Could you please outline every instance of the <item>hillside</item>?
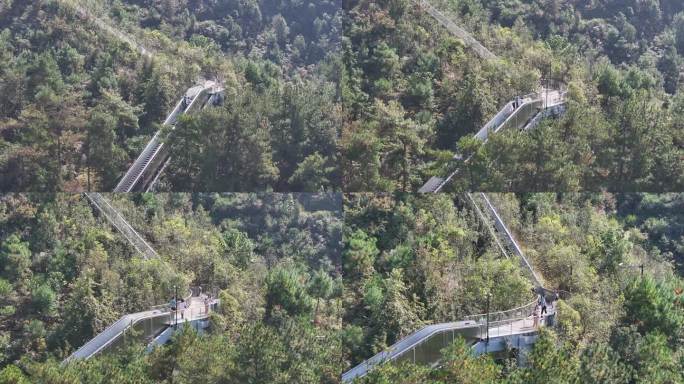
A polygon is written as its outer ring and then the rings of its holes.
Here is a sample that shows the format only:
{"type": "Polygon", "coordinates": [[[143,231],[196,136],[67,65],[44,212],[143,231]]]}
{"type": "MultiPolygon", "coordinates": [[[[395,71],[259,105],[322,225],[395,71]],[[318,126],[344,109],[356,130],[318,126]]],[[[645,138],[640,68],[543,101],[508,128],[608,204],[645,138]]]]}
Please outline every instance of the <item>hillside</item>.
{"type": "MultiPolygon", "coordinates": [[[[415,191],[432,176],[443,177],[454,169],[461,169],[448,190],[531,191],[679,191],[682,185],[681,96],[678,75],[682,60],[671,39],[681,18],[661,11],[651,16],[644,2],[632,6],[595,1],[591,10],[585,2],[535,1],[437,1],[425,3],[403,0],[380,2],[360,0],[347,3],[347,26],[344,39],[343,101],[348,112],[342,136],[344,183],[348,191],[415,191]],[[536,91],[543,87],[567,91],[563,117],[546,120],[530,131],[508,129],[491,136],[485,144],[472,138],[508,101],[536,91]],[[449,30],[429,13],[430,6],[497,56],[483,58],[462,35],[449,30]],[[644,28],[637,31],[617,10],[631,10],[630,20],[644,28]],[[630,35],[615,29],[622,19],[623,28],[636,30],[630,35]],[[652,17],[644,20],[642,12],[652,17]]],[[[671,11],[679,13],[681,6],[669,2],[671,11]]]]}
{"type": "Polygon", "coordinates": [[[41,0],[30,4],[9,1],[0,10],[2,44],[0,136],[0,191],[111,191],[183,94],[201,78],[222,81],[227,99],[223,106],[182,120],[167,140],[171,147],[171,160],[158,189],[180,191],[252,191],[256,190],[311,191],[339,189],[336,149],[340,111],[335,83],[336,21],[335,5],[324,3],[308,12],[322,12],[313,25],[300,21],[312,15],[288,11],[291,7],[281,6],[285,15],[271,12],[271,4],[232,4],[220,9],[206,8],[199,3],[186,7],[179,3],[176,8],[112,1],[41,0]],[[239,23],[252,25],[242,29],[239,23]]]}
{"type": "MultiPolygon", "coordinates": [[[[489,231],[465,196],[347,195],[342,195],[149,194],[107,197],[160,255],[159,259],[143,260],[108,223],[77,195],[17,195],[3,197],[1,261],[3,366],[0,379],[15,374],[35,382],[78,382],[95,377],[97,382],[166,382],[172,377],[180,382],[339,382],[342,373],[426,324],[457,320],[486,311],[485,295],[491,294],[490,311],[509,309],[532,301],[531,282],[518,260],[502,255],[489,231]],[[174,342],[145,355],[142,342],[132,342],[58,370],[59,361],[124,313],[143,310],[172,298],[173,287],[210,286],[219,289],[220,309],[211,315],[209,330],[199,335],[189,330],[174,337],[174,342]]],[[[678,211],[659,204],[681,204],[681,195],[581,194],[489,194],[547,288],[564,292],[555,332],[545,331],[531,353],[531,365],[515,368],[514,355],[476,358],[456,345],[442,369],[426,370],[420,365],[388,364],[370,372],[361,382],[433,382],[456,375],[474,375],[464,382],[525,382],[559,374],[563,382],[583,381],[604,369],[638,382],[663,378],[679,381],[682,328],[682,279],[674,267],[673,243],[665,242],[656,225],[650,225],[654,208],[662,221],[673,223],[670,238],[682,239],[678,211]]]]}

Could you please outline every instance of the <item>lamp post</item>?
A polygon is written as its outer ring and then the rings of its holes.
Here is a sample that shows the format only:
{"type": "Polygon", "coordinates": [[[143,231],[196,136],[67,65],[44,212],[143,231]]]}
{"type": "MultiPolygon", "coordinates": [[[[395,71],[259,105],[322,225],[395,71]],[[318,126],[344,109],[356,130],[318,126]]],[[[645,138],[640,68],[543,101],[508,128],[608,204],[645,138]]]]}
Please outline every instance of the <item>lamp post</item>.
{"type": "Polygon", "coordinates": [[[486,296],[487,296],[486,305],[486,342],[488,345],[489,341],[489,317],[490,305],[491,293],[488,292],[486,296]]]}
{"type": "Polygon", "coordinates": [[[178,296],[177,285],[174,285],[174,301],[175,305],[174,312],[174,330],[177,329],[177,321],[178,301],[178,296]]]}

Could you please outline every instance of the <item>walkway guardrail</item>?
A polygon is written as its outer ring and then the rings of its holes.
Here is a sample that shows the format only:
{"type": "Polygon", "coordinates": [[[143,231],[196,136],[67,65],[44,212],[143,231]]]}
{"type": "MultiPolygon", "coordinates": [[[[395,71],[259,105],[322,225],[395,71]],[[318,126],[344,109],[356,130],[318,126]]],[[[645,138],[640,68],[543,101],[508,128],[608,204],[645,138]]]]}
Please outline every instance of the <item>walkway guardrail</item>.
{"type": "Polygon", "coordinates": [[[128,241],[143,257],[145,259],[158,258],[158,254],[156,252],[142,237],[108,201],[100,193],[92,192],[83,193],[86,197],[104,216],[128,241]]]}
{"type": "Polygon", "coordinates": [[[534,302],[511,310],[490,313],[488,322],[485,314],[469,316],[465,321],[427,325],[407,336],[383,351],[368,359],[349,370],[342,375],[342,382],[348,382],[364,376],[376,365],[391,362],[409,361],[413,363],[420,363],[432,366],[439,363],[442,357],[440,352],[454,342],[457,337],[462,337],[465,341],[473,346],[474,353],[483,353],[480,349],[474,347],[481,342],[490,339],[504,338],[516,335],[535,334],[540,326],[546,325],[546,319],[553,319],[555,312],[555,306],[547,306],[548,313],[535,318],[534,312],[536,305],[536,299],[534,302]]]}
{"type": "Polygon", "coordinates": [[[485,324],[488,318],[490,323],[493,322],[503,322],[521,318],[532,314],[537,302],[536,297],[535,300],[521,306],[512,309],[487,313],[465,316],[463,320],[472,321],[479,324],[485,324]]]}
{"type": "Polygon", "coordinates": [[[508,253],[499,239],[494,230],[494,229],[483,213],[474,199],[471,193],[466,193],[467,198],[475,210],[476,213],[482,224],[486,227],[491,238],[496,244],[497,248],[504,257],[509,258],[509,254],[508,253]]]}
{"type": "MultiPolygon", "coordinates": [[[[168,157],[168,149],[162,141],[161,133],[157,132],[149,142],[116,186],[113,192],[130,192],[136,190],[148,191],[157,179],[160,169],[165,167],[168,157]]],[[[190,113],[203,108],[207,105],[221,100],[222,89],[214,81],[207,81],[202,84],[190,88],[184,95],[162,125],[174,126],[181,115],[190,113]]]]}
{"type": "Polygon", "coordinates": [[[525,256],[524,253],[512,234],[501,218],[497,211],[485,193],[481,193],[476,194],[483,200],[485,210],[493,221],[495,227],[497,231],[503,238],[509,249],[519,258],[524,271],[529,274],[530,278],[536,287],[540,287],[543,285],[541,280],[535,272],[525,256]]]}
{"type": "MultiPolygon", "coordinates": [[[[487,142],[490,134],[496,133],[504,129],[528,129],[539,123],[543,114],[550,108],[553,112],[547,115],[552,116],[563,113],[566,109],[560,106],[564,105],[566,92],[546,89],[542,89],[541,91],[522,96],[506,103],[502,109],[473,136],[483,142],[487,142]]],[[[437,193],[455,177],[461,171],[460,163],[468,163],[472,158],[473,154],[464,159],[457,153],[452,159],[458,162],[446,177],[432,176],[417,192],[422,193],[437,193]]]]}
{"type": "Polygon", "coordinates": [[[120,343],[122,338],[132,329],[142,324],[141,332],[145,338],[154,338],[167,328],[176,325],[207,318],[216,308],[218,301],[215,297],[210,297],[203,294],[199,290],[191,288],[183,299],[187,307],[174,310],[170,308],[168,303],[155,306],[146,311],[124,315],[95,336],[78,349],[61,363],[65,364],[78,359],[87,359],[120,343]]]}
{"type": "MultiPolygon", "coordinates": [[[[538,298],[518,307],[507,310],[465,316],[462,321],[429,325],[422,328],[399,341],[390,347],[349,370],[342,375],[342,381],[347,382],[366,375],[375,365],[390,361],[406,360],[434,365],[441,359],[441,350],[453,342],[457,334],[467,339],[486,340],[474,344],[473,349],[476,353],[485,353],[498,350],[507,344],[508,339],[490,345],[488,340],[514,336],[517,346],[533,344],[538,326],[545,325],[545,319],[550,319],[552,325],[556,310],[556,300],[567,295],[566,291],[550,290],[543,287],[534,270],[525,257],[522,251],[491,202],[484,193],[479,193],[489,217],[483,214],[472,194],[467,194],[479,217],[489,229],[492,224],[497,230],[490,232],[494,238],[498,238],[497,233],[503,237],[508,246],[521,260],[525,271],[529,272],[529,277],[535,286],[533,293],[544,295],[547,303],[547,314],[537,316],[538,298]]],[[[508,254],[499,241],[496,241],[502,252],[508,254]]]]}
{"type": "Polygon", "coordinates": [[[468,32],[454,23],[445,15],[426,0],[415,1],[420,6],[434,18],[451,33],[462,40],[465,44],[476,52],[482,59],[494,59],[497,57],[493,53],[486,48],[468,32]]]}

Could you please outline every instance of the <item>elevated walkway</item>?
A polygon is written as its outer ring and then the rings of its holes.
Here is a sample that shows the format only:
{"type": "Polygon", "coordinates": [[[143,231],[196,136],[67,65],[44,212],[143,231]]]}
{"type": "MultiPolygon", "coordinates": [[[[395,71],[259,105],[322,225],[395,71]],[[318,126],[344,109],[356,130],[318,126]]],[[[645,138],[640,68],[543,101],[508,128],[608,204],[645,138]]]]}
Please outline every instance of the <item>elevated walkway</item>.
{"type": "Polygon", "coordinates": [[[148,342],[148,351],[155,346],[167,343],[181,324],[188,324],[198,329],[205,329],[208,325],[208,318],[211,312],[217,308],[218,300],[203,294],[195,296],[191,294],[185,299],[188,304],[187,309],[174,311],[166,305],[158,306],[146,311],[124,315],[119,319],[87,342],[61,363],[65,364],[75,360],[86,359],[103,352],[112,350],[123,344],[127,336],[148,342]]]}
{"type": "Polygon", "coordinates": [[[158,258],[158,254],[156,252],[110,203],[99,193],[92,192],[83,193],[86,197],[97,210],[102,213],[105,218],[112,224],[145,259],[158,258]]]}
{"type": "Polygon", "coordinates": [[[494,54],[486,48],[477,40],[473,36],[450,20],[450,19],[426,0],[414,0],[418,5],[428,13],[452,34],[460,39],[469,47],[483,59],[489,60],[497,58],[494,54]]]}
{"type": "Polygon", "coordinates": [[[539,327],[545,324],[552,325],[555,317],[555,310],[553,306],[547,306],[548,314],[536,321],[533,316],[536,300],[528,304],[508,311],[490,313],[487,320],[487,314],[468,316],[464,321],[434,324],[426,326],[400,340],[385,350],[366,360],[343,374],[342,381],[346,383],[365,376],[374,366],[390,362],[397,363],[405,361],[432,366],[439,365],[442,358],[441,351],[453,343],[457,337],[461,337],[469,344],[474,355],[501,352],[511,349],[526,350],[536,341],[536,337],[539,327]]]}
{"type": "MultiPolygon", "coordinates": [[[[168,162],[168,147],[164,145],[159,130],[153,137],[116,186],[113,192],[149,191],[157,180],[159,174],[168,162]]],[[[190,88],[180,100],[162,125],[174,126],[180,115],[187,114],[200,110],[209,105],[215,105],[223,101],[223,89],[218,83],[211,81],[206,81],[201,84],[190,88]]]]}
{"type": "Polygon", "coordinates": [[[366,375],[374,366],[388,362],[398,362],[407,361],[432,366],[439,365],[442,356],[440,351],[452,344],[459,335],[470,345],[474,355],[502,352],[514,349],[520,351],[529,349],[535,343],[540,326],[553,325],[555,321],[557,292],[551,291],[543,287],[542,281],[526,258],[520,246],[487,195],[484,193],[466,194],[478,217],[487,228],[504,257],[514,257],[520,260],[521,268],[534,285],[534,292],[545,296],[547,304],[547,313],[536,320],[534,314],[537,303],[536,299],[523,306],[504,311],[467,316],[461,321],[428,325],[400,340],[385,350],[366,360],[343,374],[342,381],[346,383],[366,375]]]}
{"type": "MultiPolygon", "coordinates": [[[[537,126],[544,118],[559,116],[565,112],[565,92],[551,89],[543,89],[539,92],[518,97],[505,104],[496,115],[485,124],[473,137],[486,143],[491,135],[507,129],[529,130],[537,126]]],[[[460,167],[456,166],[454,170],[444,177],[436,176],[431,177],[417,192],[423,193],[437,193],[459,173],[460,167]]],[[[456,154],[452,159],[457,162],[469,163],[473,155],[463,160],[461,154],[456,154]]]]}
{"type": "Polygon", "coordinates": [[[519,259],[521,268],[536,288],[542,287],[543,283],[540,277],[536,273],[526,257],[522,249],[510,230],[506,225],[496,209],[485,193],[482,192],[474,194],[467,194],[476,207],[480,210],[479,206],[483,207],[481,211],[487,214],[482,216],[486,226],[493,226],[492,234],[499,239],[498,244],[505,244],[505,252],[514,255],[519,259]]]}

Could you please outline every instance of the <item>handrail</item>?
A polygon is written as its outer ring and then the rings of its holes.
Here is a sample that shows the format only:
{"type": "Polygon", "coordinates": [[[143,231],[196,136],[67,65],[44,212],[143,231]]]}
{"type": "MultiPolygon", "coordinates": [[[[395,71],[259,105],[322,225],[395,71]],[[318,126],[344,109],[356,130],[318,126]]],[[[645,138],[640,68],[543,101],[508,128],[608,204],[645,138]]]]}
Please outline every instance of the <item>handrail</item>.
{"type": "MultiPolygon", "coordinates": [[[[430,339],[433,335],[457,328],[475,325],[479,327],[479,335],[483,334],[482,327],[484,326],[488,337],[492,336],[489,331],[495,330],[494,338],[503,335],[499,331],[502,325],[511,324],[510,331],[507,335],[513,334],[513,324],[518,321],[523,321],[522,333],[531,332],[524,324],[530,317],[529,313],[536,309],[538,303],[536,299],[523,305],[508,310],[465,316],[463,321],[452,323],[444,323],[427,325],[414,332],[398,341],[390,347],[366,360],[349,370],[342,375],[342,381],[347,382],[355,378],[365,376],[369,368],[386,360],[395,360],[418,345],[430,339]],[[427,333],[406,345],[402,345],[412,338],[416,338],[421,332],[427,333]],[[395,350],[401,345],[401,350],[395,350]]],[[[509,243],[516,254],[522,261],[529,272],[535,287],[534,291],[545,296],[549,293],[559,294],[558,290],[552,291],[543,287],[535,271],[525,257],[521,249],[485,193],[480,193],[488,210],[492,214],[501,233],[506,236],[509,243]]],[[[470,193],[466,195],[473,205],[480,218],[489,229],[489,224],[470,193]]],[[[555,305],[547,312],[546,316],[554,315],[556,310],[555,305]]],[[[507,254],[498,241],[501,251],[507,254]]],[[[489,232],[495,237],[494,232],[489,232]]]]}
{"type": "MultiPolygon", "coordinates": [[[[131,192],[151,165],[162,151],[164,144],[161,140],[159,130],[148,143],[142,152],[136,159],[117,185],[114,192],[131,192]]],[[[191,111],[201,97],[206,96],[209,90],[217,86],[212,82],[206,82],[203,84],[189,88],[171,113],[166,118],[163,125],[175,125],[179,115],[186,114],[191,111]],[[186,103],[189,97],[191,102],[186,103]]]]}
{"type": "MultiPolygon", "coordinates": [[[[342,376],[342,382],[348,382],[357,378],[364,377],[372,367],[390,361],[399,360],[413,349],[415,358],[415,351],[419,346],[430,342],[435,336],[449,332],[456,333],[467,338],[479,340],[486,340],[486,336],[495,338],[504,336],[521,335],[537,332],[537,327],[545,323],[544,319],[556,315],[555,306],[549,306],[547,314],[539,316],[539,321],[535,323],[533,310],[528,310],[529,304],[515,309],[521,315],[503,320],[491,320],[491,313],[489,322],[468,320],[456,322],[431,324],[423,326],[397,342],[347,371],[342,376]],[[532,326],[528,325],[530,321],[532,326]]],[[[499,312],[512,312],[513,310],[499,312]]],[[[536,305],[536,301],[532,304],[536,305]]]]}
{"type": "Polygon", "coordinates": [[[94,192],[86,192],[84,194],[89,201],[96,207],[115,228],[119,230],[129,242],[145,259],[158,258],[158,254],[156,252],[138,233],[125,219],[100,193],[94,192]]]}
{"type": "Polygon", "coordinates": [[[505,321],[510,319],[514,319],[516,317],[507,317],[508,314],[516,314],[525,312],[526,314],[530,309],[535,307],[537,303],[537,299],[521,306],[513,308],[508,310],[485,313],[465,316],[463,320],[470,320],[474,321],[481,322],[487,318],[488,314],[490,321],[505,321]],[[497,318],[500,320],[491,320],[497,318]]]}
{"type": "Polygon", "coordinates": [[[498,237],[495,233],[493,229],[488,223],[485,218],[484,215],[470,193],[466,193],[466,195],[469,200],[471,204],[475,209],[476,213],[487,229],[491,237],[504,257],[509,258],[508,254],[505,250],[498,237]]]}
{"type": "MultiPolygon", "coordinates": [[[[518,119],[518,114],[525,109],[530,107],[534,108],[535,104],[542,103],[540,110],[533,113],[532,117],[521,122],[522,126],[517,128],[525,128],[543,112],[550,108],[557,109],[561,112],[564,110],[557,107],[563,105],[567,91],[551,91],[547,89],[542,89],[541,91],[521,96],[516,99],[523,102],[514,109],[514,100],[507,102],[492,119],[491,119],[473,136],[485,144],[488,140],[490,133],[496,133],[502,129],[514,119],[518,119]],[[544,105],[544,97],[548,98],[549,93],[554,93],[558,92],[557,102],[552,105],[544,105]],[[505,120],[501,121],[502,117],[505,120]]],[[[461,168],[457,166],[445,178],[433,176],[417,191],[421,193],[438,193],[445,186],[460,172],[461,168]]],[[[469,162],[474,155],[472,154],[462,161],[464,164],[469,162]]],[[[459,157],[455,154],[454,159],[459,157]]]]}
{"type": "MultiPolygon", "coordinates": [[[[100,341],[101,344],[91,352],[79,358],[87,359],[99,353],[110,345],[129,329],[142,321],[173,314],[175,312],[169,308],[168,302],[160,305],[153,306],[148,310],[124,315],[96,335],[75,351],[61,363],[64,364],[78,358],[82,351],[103,338],[107,337],[106,340],[100,341]],[[112,336],[106,334],[116,327],[122,328],[112,336]]],[[[208,317],[209,315],[205,308],[188,308],[190,315],[188,319],[192,321],[208,317]],[[193,314],[199,314],[197,317],[193,314]]],[[[183,299],[189,303],[194,297],[200,297],[199,295],[195,296],[194,292],[191,287],[183,299]]]]}
{"type": "MultiPolygon", "coordinates": [[[[159,173],[159,167],[165,168],[166,163],[163,158],[157,162],[159,156],[166,156],[166,149],[162,140],[161,131],[157,131],[147,144],[143,150],[119,181],[113,192],[131,192],[139,183],[148,184],[150,176],[146,174],[150,170],[155,173],[159,173]],[[156,168],[149,168],[152,166],[156,168]]],[[[188,89],[165,120],[163,126],[174,126],[180,115],[188,114],[196,109],[205,107],[209,101],[217,101],[222,99],[215,96],[222,95],[223,89],[220,85],[212,81],[205,81],[200,84],[192,87],[188,89]]],[[[143,185],[142,190],[149,190],[153,185],[143,185]]],[[[152,184],[158,180],[158,175],[153,175],[152,184]]]]}
{"type": "Polygon", "coordinates": [[[517,256],[519,256],[523,262],[524,265],[530,273],[536,288],[542,286],[541,280],[535,272],[531,265],[528,261],[520,247],[508,228],[503,221],[494,207],[491,203],[486,194],[482,192],[480,194],[484,200],[488,209],[493,214],[495,221],[497,225],[504,233],[509,243],[512,247],[517,256]]]}
{"type": "Polygon", "coordinates": [[[451,33],[462,40],[482,58],[487,60],[496,58],[496,56],[465,30],[454,23],[446,16],[426,0],[415,1],[422,7],[434,18],[451,33]]]}

